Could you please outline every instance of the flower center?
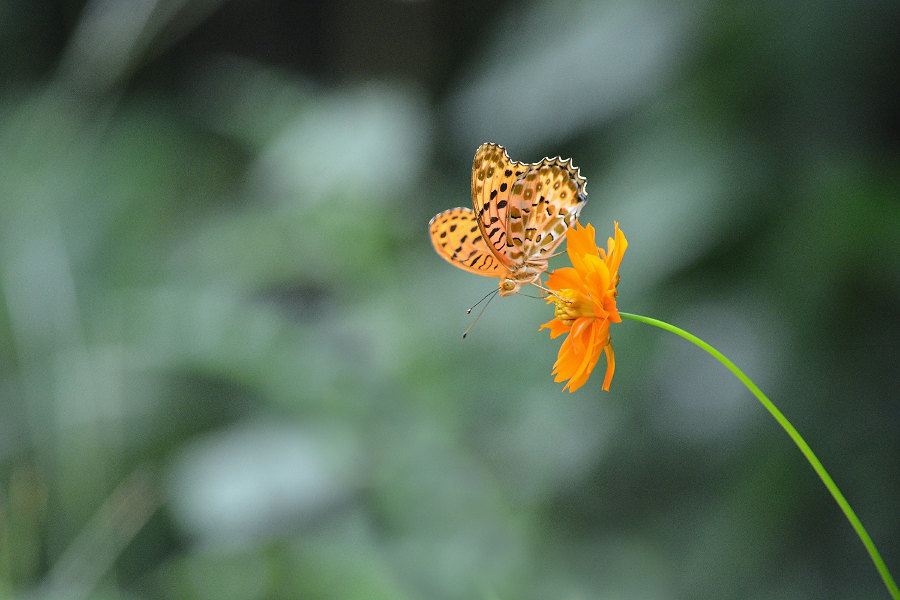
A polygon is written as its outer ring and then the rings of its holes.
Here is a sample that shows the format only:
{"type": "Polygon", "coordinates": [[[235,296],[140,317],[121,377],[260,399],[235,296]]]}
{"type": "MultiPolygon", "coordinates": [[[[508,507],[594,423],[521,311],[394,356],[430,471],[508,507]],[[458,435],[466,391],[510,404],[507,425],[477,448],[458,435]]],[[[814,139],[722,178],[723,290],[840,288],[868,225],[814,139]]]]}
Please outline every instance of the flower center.
{"type": "Polygon", "coordinates": [[[593,303],[589,297],[583,293],[573,289],[563,289],[556,292],[554,315],[558,320],[569,322],[581,317],[595,317],[595,315],[593,303]]]}

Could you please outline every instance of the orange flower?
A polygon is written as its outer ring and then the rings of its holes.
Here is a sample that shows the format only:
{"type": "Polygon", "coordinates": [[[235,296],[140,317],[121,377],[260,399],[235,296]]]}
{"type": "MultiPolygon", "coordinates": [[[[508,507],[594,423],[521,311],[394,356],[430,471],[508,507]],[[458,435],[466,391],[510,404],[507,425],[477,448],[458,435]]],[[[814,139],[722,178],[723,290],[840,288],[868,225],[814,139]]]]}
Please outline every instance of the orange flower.
{"type": "Polygon", "coordinates": [[[549,275],[547,286],[554,294],[547,298],[548,303],[555,303],[555,318],[540,327],[550,329],[552,339],[564,333],[570,334],[563,342],[553,369],[556,383],[569,379],[564,389],[574,392],[586,382],[602,353],[606,353],[607,367],[603,389],[608,391],[614,371],[615,363],[609,332],[610,323],[622,322],[616,307],[616,286],[619,280],[618,270],[628,242],[615,222],[615,238],[609,238],[606,252],[596,246],[594,228],[590,224],[583,228],[579,223],[567,233],[567,252],[573,266],[556,270],[549,275]]]}

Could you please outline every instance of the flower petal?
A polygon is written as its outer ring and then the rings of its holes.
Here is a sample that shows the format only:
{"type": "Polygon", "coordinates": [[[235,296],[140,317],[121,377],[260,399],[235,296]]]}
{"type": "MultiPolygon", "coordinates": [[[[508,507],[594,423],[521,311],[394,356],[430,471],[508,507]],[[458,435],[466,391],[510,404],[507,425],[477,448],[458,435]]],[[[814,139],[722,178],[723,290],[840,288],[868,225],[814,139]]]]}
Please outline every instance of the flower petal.
{"type": "Polygon", "coordinates": [[[623,256],[628,244],[627,240],[619,228],[618,222],[615,222],[615,239],[609,238],[608,242],[609,254],[607,263],[610,273],[617,273],[619,269],[623,256]]]}
{"type": "Polygon", "coordinates": [[[603,328],[599,325],[603,322],[596,320],[587,320],[588,322],[578,336],[580,353],[578,364],[573,370],[567,384],[564,389],[568,388],[571,394],[586,383],[602,352],[604,336],[603,328]]]}
{"type": "Polygon", "coordinates": [[[573,267],[564,267],[551,272],[548,277],[547,287],[554,290],[569,289],[580,289],[583,285],[581,278],[573,267]]]}
{"type": "Polygon", "coordinates": [[[539,331],[547,327],[550,331],[551,339],[554,339],[560,335],[569,332],[571,328],[571,324],[568,324],[558,319],[553,319],[547,323],[540,325],[539,331]]]}
{"type": "Polygon", "coordinates": [[[575,227],[568,230],[567,237],[567,253],[580,255],[589,254],[597,254],[595,239],[595,232],[592,225],[583,226],[576,222],[575,227]]]}
{"type": "Polygon", "coordinates": [[[602,389],[608,392],[615,369],[615,362],[613,350],[611,344],[607,344],[604,349],[607,361],[607,368],[602,389]]]}
{"type": "Polygon", "coordinates": [[[577,222],[575,228],[570,230],[567,234],[567,253],[574,268],[580,274],[584,271],[583,260],[585,256],[599,256],[599,250],[596,245],[595,240],[595,234],[593,226],[589,225],[583,227],[577,222]]]}

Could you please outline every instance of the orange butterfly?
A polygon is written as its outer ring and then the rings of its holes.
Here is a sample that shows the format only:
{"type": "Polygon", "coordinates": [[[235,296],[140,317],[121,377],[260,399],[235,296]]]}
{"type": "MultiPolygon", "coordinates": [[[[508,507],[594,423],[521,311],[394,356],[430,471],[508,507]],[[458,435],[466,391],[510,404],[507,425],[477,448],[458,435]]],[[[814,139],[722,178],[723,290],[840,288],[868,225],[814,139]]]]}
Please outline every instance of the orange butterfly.
{"type": "Polygon", "coordinates": [[[538,163],[526,164],[512,161],[503,146],[484,142],[475,153],[472,175],[472,209],[454,208],[438,214],[430,222],[431,240],[438,254],[453,265],[479,275],[499,278],[499,296],[513,295],[525,284],[540,285],[540,276],[547,269],[548,259],[563,240],[569,227],[573,225],[586,201],[586,181],[569,159],[545,158],[538,163]]]}

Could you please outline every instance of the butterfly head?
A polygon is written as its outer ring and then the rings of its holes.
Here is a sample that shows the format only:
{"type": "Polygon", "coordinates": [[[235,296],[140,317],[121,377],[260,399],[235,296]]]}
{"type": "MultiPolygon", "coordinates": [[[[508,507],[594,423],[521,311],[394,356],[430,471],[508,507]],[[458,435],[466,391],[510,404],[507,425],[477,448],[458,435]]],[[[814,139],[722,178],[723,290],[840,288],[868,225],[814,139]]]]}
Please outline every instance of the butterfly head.
{"type": "Polygon", "coordinates": [[[505,277],[500,280],[498,285],[499,291],[499,295],[502,297],[516,294],[519,290],[521,286],[521,282],[518,281],[509,277],[505,277]]]}
{"type": "Polygon", "coordinates": [[[535,284],[540,288],[540,275],[547,269],[547,260],[543,258],[528,261],[523,265],[512,270],[500,279],[498,286],[499,296],[508,296],[513,295],[520,291],[522,285],[535,284]]]}

